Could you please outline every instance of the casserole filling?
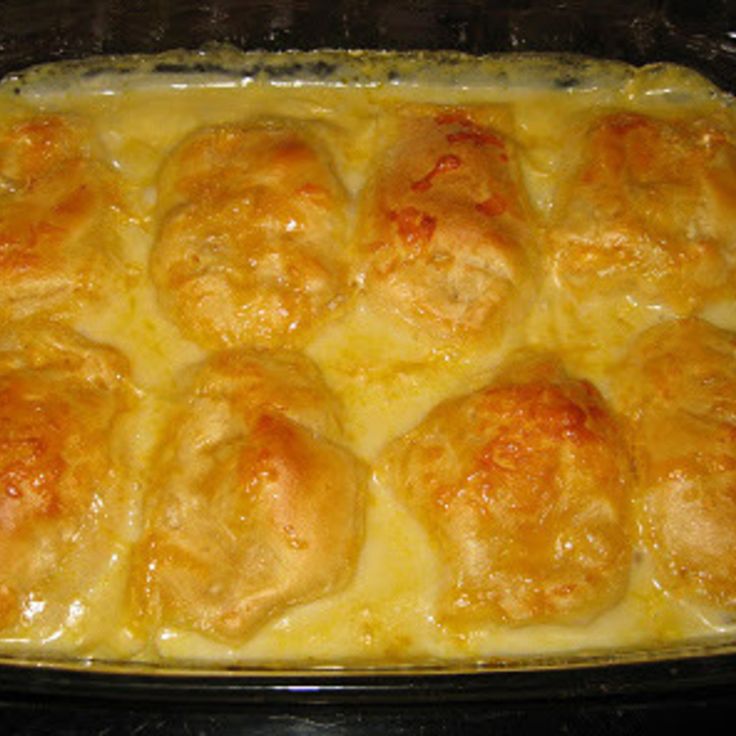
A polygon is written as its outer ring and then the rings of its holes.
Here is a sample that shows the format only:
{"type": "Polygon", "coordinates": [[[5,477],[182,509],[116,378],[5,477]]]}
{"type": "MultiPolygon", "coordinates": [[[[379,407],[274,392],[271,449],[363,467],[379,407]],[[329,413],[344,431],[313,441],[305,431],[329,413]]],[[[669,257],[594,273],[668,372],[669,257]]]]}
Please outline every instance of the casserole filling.
{"type": "Polygon", "coordinates": [[[212,50],[212,72],[189,71],[200,57],[186,54],[52,66],[10,76],[0,86],[0,536],[0,649],[8,655],[305,667],[489,662],[500,658],[657,648],[733,634],[736,595],[736,131],[732,100],[686,69],[532,57],[471,60],[327,53],[260,56],[212,50]]]}

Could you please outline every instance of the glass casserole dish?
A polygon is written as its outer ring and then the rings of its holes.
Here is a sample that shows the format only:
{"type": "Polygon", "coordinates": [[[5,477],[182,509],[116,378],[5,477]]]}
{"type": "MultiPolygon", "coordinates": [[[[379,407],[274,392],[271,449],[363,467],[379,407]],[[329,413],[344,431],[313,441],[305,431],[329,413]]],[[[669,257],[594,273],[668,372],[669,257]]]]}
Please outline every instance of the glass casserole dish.
{"type": "MultiPolygon", "coordinates": [[[[672,5],[642,4],[625,19],[618,18],[602,49],[594,30],[610,20],[603,9],[584,9],[573,19],[566,10],[525,7],[487,9],[471,4],[461,10],[428,5],[417,15],[373,3],[370,12],[377,23],[368,22],[367,9],[359,5],[331,6],[328,17],[334,20],[337,36],[330,38],[316,24],[319,7],[284,4],[249,6],[214,4],[181,7],[171,12],[140,9],[138,15],[118,14],[116,10],[100,3],[93,25],[82,11],[71,8],[61,21],[67,35],[54,37],[39,19],[39,29],[28,28],[26,37],[8,38],[5,72],[48,59],[85,57],[93,53],[156,51],[178,46],[195,47],[205,41],[236,41],[249,48],[338,47],[458,48],[476,53],[504,50],[585,51],[606,58],[620,58],[637,63],[656,60],[675,61],[700,70],[727,89],[732,74],[726,8],[704,20],[719,30],[697,28],[672,5]],[[148,31],[130,47],[130,39],[145,27],[148,31]],[[196,34],[194,40],[177,35],[185,30],[196,34]],[[623,30],[633,25],[637,30],[631,39],[623,30]],[[317,36],[301,37],[310,26],[317,36]]],[[[28,687],[34,690],[98,687],[132,693],[155,686],[158,692],[217,699],[231,697],[317,699],[324,698],[487,697],[490,690],[507,687],[506,696],[517,688],[546,688],[551,682],[573,682],[572,689],[625,688],[620,668],[626,668],[626,679],[663,687],[662,676],[671,674],[672,661],[697,683],[718,676],[731,678],[731,639],[730,635],[664,646],[618,647],[613,651],[588,646],[581,651],[520,656],[442,657],[399,657],[387,665],[380,658],[356,663],[345,670],[327,656],[295,671],[287,659],[271,658],[255,667],[233,659],[215,666],[182,659],[125,665],[96,658],[91,664],[44,658],[43,670],[29,667],[37,662],[15,653],[7,659],[3,675],[7,688],[28,687]]],[[[301,57],[295,64],[267,58],[255,62],[270,69],[255,71],[283,84],[331,74],[365,74],[362,83],[374,84],[371,72],[388,84],[400,84],[410,77],[400,59],[375,72],[376,60],[301,57]],[[350,64],[364,64],[371,70],[354,72],[350,64]]],[[[214,49],[194,60],[171,57],[157,60],[159,74],[167,75],[167,84],[186,78],[190,68],[217,78],[227,65],[214,49]]],[[[575,89],[585,75],[586,62],[567,58],[555,82],[560,89],[575,89]]],[[[473,75],[473,63],[447,54],[425,63],[446,64],[467,88],[471,83],[463,74],[473,75]]],[[[106,76],[95,65],[95,61],[84,73],[91,87],[106,76]]],[[[255,75],[249,59],[231,75],[242,80],[255,75]]],[[[4,10],[10,20],[5,28],[14,29],[12,14],[21,12],[9,5],[4,10]]]]}

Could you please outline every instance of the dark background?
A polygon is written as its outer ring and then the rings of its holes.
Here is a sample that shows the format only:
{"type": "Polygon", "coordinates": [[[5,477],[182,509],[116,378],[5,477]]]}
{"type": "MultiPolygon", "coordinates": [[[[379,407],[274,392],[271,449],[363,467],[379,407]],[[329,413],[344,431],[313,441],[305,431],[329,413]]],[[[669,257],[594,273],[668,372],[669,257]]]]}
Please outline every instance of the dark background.
{"type": "MultiPolygon", "coordinates": [[[[39,62],[101,54],[162,51],[171,48],[197,48],[210,41],[230,43],[241,48],[271,50],[329,48],[399,49],[451,49],[475,54],[511,51],[573,52],[640,63],[671,61],[694,67],[727,90],[736,93],[736,0],[692,1],[672,0],[536,2],[525,0],[451,2],[447,0],[205,0],[198,2],[167,0],[0,0],[0,75],[39,62]]],[[[227,693],[191,687],[167,690],[144,681],[134,688],[112,681],[0,668],[0,734],[198,734],[221,733],[283,734],[424,734],[549,732],[583,734],[642,733],[656,727],[732,732],[736,703],[736,656],[705,659],[684,667],[655,664],[648,668],[601,668],[547,677],[543,672],[517,678],[510,674],[461,682],[447,690],[433,686],[414,694],[385,682],[371,699],[344,691],[337,697],[321,691],[258,691],[257,685],[232,682],[227,693]]]]}

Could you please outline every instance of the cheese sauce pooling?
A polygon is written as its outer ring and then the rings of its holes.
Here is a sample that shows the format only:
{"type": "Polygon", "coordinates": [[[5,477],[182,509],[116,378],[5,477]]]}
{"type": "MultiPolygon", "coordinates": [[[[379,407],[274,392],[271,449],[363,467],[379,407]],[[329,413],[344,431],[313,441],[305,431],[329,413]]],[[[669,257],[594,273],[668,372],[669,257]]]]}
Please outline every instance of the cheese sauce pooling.
{"type": "MultiPolygon", "coordinates": [[[[173,318],[149,274],[150,254],[175,222],[192,212],[161,198],[159,175],[182,145],[207,131],[284,130],[309,144],[329,169],[330,216],[339,218],[347,262],[331,272],[329,296],[318,295],[320,318],[293,342],[319,367],[329,388],[343,404],[343,435],[349,450],[372,464],[386,445],[416,426],[437,403],[482,389],[518,347],[556,353],[572,376],[589,381],[612,403],[616,367],[634,338],[652,325],[696,312],[725,329],[736,330],[735,288],[714,283],[710,300],[696,301],[665,291],[681,285],[658,271],[655,289],[643,288],[615,262],[616,215],[630,193],[593,192],[616,200],[606,211],[607,251],[590,256],[585,212],[554,205],[575,199],[565,183],[590,180],[581,161],[598,119],[611,115],[647,116],[672,123],[685,139],[701,130],[717,142],[717,158],[698,181],[715,182],[717,207],[733,216],[733,152],[722,143],[735,127],[730,101],[693,73],[669,66],[634,70],[619,64],[580,63],[580,85],[560,89],[553,83],[564,70],[549,59],[492,60],[475,64],[461,81],[426,59],[332,56],[339,61],[331,78],[284,81],[284,77],[153,73],[153,60],[121,61],[133,73],[84,75],[84,67],[62,67],[8,79],[0,91],[0,117],[11,122],[41,114],[82,121],[96,141],[95,166],[116,177],[114,284],[103,297],[66,318],[84,337],[113,347],[126,356],[139,397],[128,418],[129,505],[124,536],[133,543],[143,534],[145,498],[162,437],[178,406],[185,373],[213,355],[213,343],[186,329],[188,304],[173,318]],[[373,247],[361,222],[380,195],[392,199],[391,161],[412,161],[411,138],[394,132],[406,118],[418,120],[412,129],[437,123],[444,148],[422,153],[407,198],[385,214],[380,237],[404,239],[407,260],[394,266],[377,299],[371,289],[381,259],[360,256],[373,247]],[[502,300],[514,293],[513,306],[477,322],[498,320],[480,336],[470,329],[426,328],[439,322],[433,309],[465,314],[469,308],[451,288],[436,294],[430,288],[448,254],[417,250],[431,227],[450,243],[467,243],[457,289],[470,285],[492,301],[489,284],[503,283],[502,300]],[[462,171],[463,158],[512,159],[480,187],[480,201],[464,201],[449,179],[462,171]],[[602,290],[584,274],[613,258],[612,278],[602,290]],[[559,241],[573,240],[582,255],[568,268],[555,249],[559,241]],[[473,233],[491,227],[495,247],[487,254],[476,252],[473,233]],[[414,257],[432,278],[414,274],[414,257]],[[389,82],[392,64],[401,70],[400,81],[389,82]],[[447,223],[435,224],[446,206],[452,213],[447,223]],[[408,294],[409,308],[391,306],[408,294]],[[709,120],[686,129],[689,120],[709,120]],[[363,77],[352,84],[355,68],[363,77]]],[[[454,629],[436,616],[443,567],[428,534],[385,477],[375,475],[367,490],[364,543],[352,581],[336,592],[281,612],[239,645],[166,623],[150,632],[134,625],[124,590],[132,544],[122,543],[109,573],[94,580],[94,588],[73,602],[56,630],[34,629],[32,617],[2,633],[2,649],[14,653],[52,653],[154,661],[177,659],[253,663],[400,663],[444,660],[479,661],[490,658],[656,645],[733,630],[726,614],[673,597],[659,583],[645,546],[636,546],[627,589],[620,601],[589,622],[516,626],[485,622],[454,629]],[[116,631],[101,630],[100,611],[114,601],[116,631]]],[[[261,210],[255,227],[271,249],[290,245],[312,249],[315,239],[296,217],[271,222],[261,210]]],[[[726,264],[716,270],[720,281],[732,267],[735,244],[719,231],[708,240],[697,232],[684,234],[706,255],[716,242],[726,264]]],[[[264,255],[249,278],[265,273],[277,290],[295,274],[264,255]]],[[[259,208],[257,192],[246,200],[217,200],[218,223],[232,222],[221,207],[259,208]]],[[[227,68],[263,59],[224,54],[216,59],[227,68]]],[[[319,57],[267,57],[274,68],[319,57]]],[[[199,223],[206,237],[238,239],[226,223],[224,236],[199,223]]],[[[286,335],[297,321],[284,312],[278,329],[286,335]]],[[[304,190],[311,208],[323,207],[319,192],[304,190]]],[[[696,193],[687,205],[707,219],[696,193]]],[[[647,182],[627,183],[638,194],[647,182]]]]}

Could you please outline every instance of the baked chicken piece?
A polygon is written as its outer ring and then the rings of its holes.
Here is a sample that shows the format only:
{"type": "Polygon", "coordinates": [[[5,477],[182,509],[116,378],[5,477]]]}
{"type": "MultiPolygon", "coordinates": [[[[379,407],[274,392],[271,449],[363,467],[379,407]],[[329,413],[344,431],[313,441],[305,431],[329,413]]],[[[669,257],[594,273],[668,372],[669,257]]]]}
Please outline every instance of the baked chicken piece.
{"type": "Polygon", "coordinates": [[[237,350],[218,353],[200,368],[169,427],[158,458],[148,501],[145,532],[139,547],[133,586],[136,606],[146,621],[191,630],[224,640],[243,641],[262,624],[296,604],[317,599],[340,589],[351,578],[362,543],[364,465],[336,442],[340,434],[339,407],[311,362],[295,354],[237,350]]]}
{"type": "Polygon", "coordinates": [[[114,350],[91,343],[69,330],[32,321],[0,332],[0,560],[0,629],[33,623],[36,631],[49,635],[49,628],[61,624],[75,600],[78,607],[106,572],[119,543],[119,529],[126,514],[125,462],[121,454],[121,417],[132,407],[132,395],[127,382],[128,362],[114,350]]]}
{"type": "Polygon", "coordinates": [[[409,109],[397,119],[390,143],[377,164],[362,203],[359,234],[366,263],[363,276],[366,293],[379,307],[440,339],[501,335],[513,323],[530,292],[531,250],[530,213],[512,145],[486,121],[483,109],[409,109]]]}
{"type": "Polygon", "coordinates": [[[645,332],[634,344],[619,371],[618,395],[621,408],[631,419],[633,444],[641,485],[637,507],[642,536],[653,554],[662,584],[680,596],[736,612],[736,335],[695,318],[664,323],[645,332]]]}
{"type": "Polygon", "coordinates": [[[630,463],[619,426],[592,384],[569,377],[554,358],[530,357],[511,365],[482,390],[440,404],[413,430],[387,447],[378,470],[424,525],[446,569],[438,606],[441,619],[452,625],[523,625],[547,622],[579,622],[591,619],[616,603],[626,591],[631,555],[629,520],[630,463]]]}
{"type": "Polygon", "coordinates": [[[706,302],[733,290],[736,255],[736,156],[734,138],[711,121],[698,119],[667,120],[633,113],[611,113],[593,121],[581,138],[573,138],[580,151],[578,165],[561,188],[548,244],[550,268],[560,287],[582,299],[614,295],[657,306],[663,305],[681,316],[691,314],[706,302]]]}
{"type": "Polygon", "coordinates": [[[163,218],[151,261],[151,273],[164,306],[185,334],[208,347],[255,346],[261,347],[292,346],[303,342],[314,326],[330,314],[343,298],[347,276],[347,256],[345,242],[346,194],[325,151],[302,131],[284,124],[271,123],[256,125],[225,125],[195,132],[176,149],[165,164],[159,179],[159,207],[163,218]]]}
{"type": "Polygon", "coordinates": [[[113,172],[102,161],[91,132],[82,120],[71,116],[39,115],[13,121],[0,129],[0,319],[19,318],[43,312],[68,313],[109,291],[110,279],[118,272],[116,224],[121,202],[113,172]]]}

